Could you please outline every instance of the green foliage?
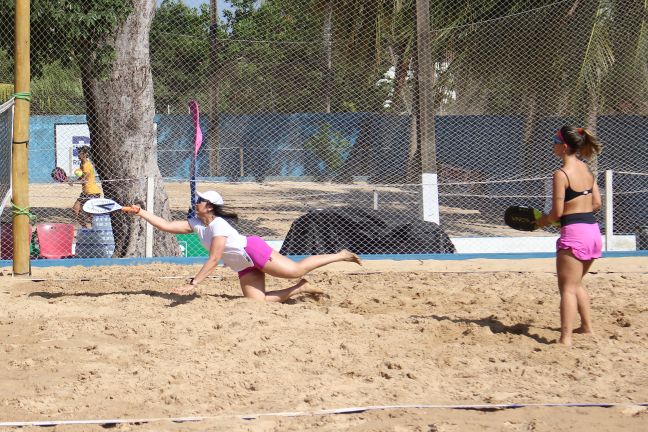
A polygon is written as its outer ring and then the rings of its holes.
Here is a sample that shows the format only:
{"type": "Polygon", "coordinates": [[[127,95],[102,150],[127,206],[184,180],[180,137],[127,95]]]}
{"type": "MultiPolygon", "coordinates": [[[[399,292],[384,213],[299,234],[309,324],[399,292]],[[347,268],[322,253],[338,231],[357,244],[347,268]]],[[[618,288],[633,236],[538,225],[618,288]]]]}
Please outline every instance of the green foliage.
{"type": "Polygon", "coordinates": [[[156,105],[160,109],[170,108],[174,112],[186,112],[186,106],[187,100],[196,99],[201,103],[206,101],[206,89],[208,85],[207,77],[210,63],[209,52],[209,10],[205,4],[200,9],[187,7],[179,0],[164,0],[160,5],[153,21],[150,35],[151,53],[151,64],[153,76],[156,105]]]}
{"type": "MultiPolygon", "coordinates": [[[[228,0],[234,10],[226,10],[214,33],[210,33],[209,5],[191,9],[180,0],[163,0],[157,9],[150,34],[151,60],[156,104],[162,111],[169,105],[173,112],[186,112],[186,100],[196,99],[204,105],[214,78],[219,81],[219,111],[237,113],[322,111],[330,95],[331,111],[382,111],[385,98],[394,101],[389,111],[409,111],[411,103],[411,83],[406,80],[416,41],[415,0],[228,0]],[[327,74],[324,24],[329,12],[332,16],[332,89],[328,95],[324,86],[327,74]],[[375,84],[391,66],[396,74],[388,87],[375,84]],[[216,58],[210,58],[210,45],[216,38],[216,58]]],[[[606,0],[564,3],[547,0],[483,0],[439,0],[430,3],[434,42],[433,57],[438,68],[435,80],[437,100],[444,112],[517,114],[527,112],[530,101],[526,95],[535,94],[542,104],[540,111],[555,113],[569,111],[600,92],[599,104],[645,106],[648,83],[645,60],[648,50],[648,26],[645,19],[648,3],[606,0]],[[530,14],[524,13],[533,7],[538,9],[530,14]]],[[[98,74],[105,73],[113,55],[110,41],[116,27],[133,11],[132,0],[32,0],[32,78],[38,92],[34,91],[34,107],[43,112],[82,111],[77,77],[80,67],[98,74]]],[[[14,0],[0,0],[0,83],[13,83],[14,0]]]]}
{"type": "MultiPolygon", "coordinates": [[[[31,37],[32,76],[39,76],[43,70],[43,66],[59,59],[64,66],[90,62],[91,70],[98,74],[104,73],[113,56],[110,40],[116,28],[133,10],[132,0],[31,0],[31,37]]],[[[13,53],[13,14],[13,0],[0,0],[0,23],[10,31],[0,33],[0,48],[6,49],[9,53],[13,53]]]]}
{"type": "Polygon", "coordinates": [[[95,0],[91,1],[83,0],[35,0],[32,6],[32,31],[40,34],[39,40],[42,44],[34,44],[35,49],[50,50],[57,55],[52,59],[72,59],[78,65],[81,61],[90,63],[90,70],[98,76],[105,73],[114,55],[110,42],[111,38],[117,27],[133,10],[132,2],[128,0],[95,0]]]}
{"type": "MultiPolygon", "coordinates": [[[[114,55],[111,45],[111,38],[116,28],[130,13],[133,9],[131,0],[31,0],[31,39],[30,43],[33,107],[34,113],[81,113],[85,111],[79,80],[79,71],[81,64],[96,77],[106,73],[114,55]]],[[[8,73],[6,64],[12,65],[12,61],[2,56],[5,51],[9,59],[13,58],[14,41],[14,0],[0,0],[0,42],[0,83],[8,73]]]]}
{"type": "Polygon", "coordinates": [[[352,144],[340,133],[332,129],[330,124],[324,123],[319,126],[316,133],[309,138],[304,144],[304,148],[313,151],[319,159],[325,163],[329,172],[334,172],[340,168],[343,164],[343,155],[351,148],[352,144]]]}
{"type": "Polygon", "coordinates": [[[6,51],[0,48],[0,83],[13,83],[14,79],[13,74],[13,61],[9,57],[6,51]]]}
{"type": "Polygon", "coordinates": [[[40,77],[33,80],[31,86],[31,91],[33,96],[32,107],[33,114],[85,114],[85,106],[81,84],[79,77],[79,71],[75,68],[67,67],[63,67],[58,60],[43,66],[42,73],[40,77]]]}
{"type": "Polygon", "coordinates": [[[1,104],[9,100],[12,96],[14,92],[14,88],[13,84],[4,83],[0,83],[0,104],[1,104]]]}
{"type": "Polygon", "coordinates": [[[4,50],[0,49],[0,104],[5,102],[9,100],[12,96],[14,92],[13,79],[12,63],[7,54],[4,50]]]}
{"type": "Polygon", "coordinates": [[[230,2],[238,9],[225,13],[227,38],[219,43],[220,77],[225,78],[220,82],[221,96],[221,111],[245,113],[256,112],[284,112],[322,111],[321,84],[322,80],[321,65],[321,23],[318,16],[310,12],[310,0],[282,0],[268,1],[258,8],[254,7],[254,0],[237,0],[230,2]]]}

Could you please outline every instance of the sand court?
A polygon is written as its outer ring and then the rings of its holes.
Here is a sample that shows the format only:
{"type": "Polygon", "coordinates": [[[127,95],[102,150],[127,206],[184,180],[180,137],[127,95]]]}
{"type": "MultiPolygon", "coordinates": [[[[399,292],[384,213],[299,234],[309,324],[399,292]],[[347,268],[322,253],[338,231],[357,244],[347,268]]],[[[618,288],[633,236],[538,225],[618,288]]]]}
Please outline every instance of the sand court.
{"type": "MultiPolygon", "coordinates": [[[[159,422],[115,425],[115,430],[395,430],[448,431],[471,430],[569,430],[590,424],[589,430],[640,431],[648,422],[648,409],[634,404],[648,402],[648,264],[645,258],[601,258],[586,278],[596,335],[576,335],[572,349],[554,344],[559,335],[558,295],[552,259],[433,261],[366,261],[362,269],[348,263],[335,264],[312,273],[307,279],[325,292],[321,296],[298,296],[284,304],[261,304],[242,298],[234,272],[220,267],[196,296],[181,297],[169,293],[182,280],[168,277],[192,275],[200,266],[163,264],[136,266],[34,268],[34,277],[46,279],[40,283],[11,277],[6,267],[0,280],[2,363],[0,370],[0,421],[205,417],[202,421],[189,423],[159,422]],[[613,403],[622,405],[611,408],[556,408],[540,407],[490,411],[415,409],[378,410],[345,415],[263,416],[254,420],[241,420],[239,416],[253,413],[308,412],[345,407],[432,404],[504,404],[613,403]]],[[[61,425],[53,430],[105,430],[101,425],[61,425]]],[[[269,290],[287,286],[291,281],[269,278],[269,290]]]]}

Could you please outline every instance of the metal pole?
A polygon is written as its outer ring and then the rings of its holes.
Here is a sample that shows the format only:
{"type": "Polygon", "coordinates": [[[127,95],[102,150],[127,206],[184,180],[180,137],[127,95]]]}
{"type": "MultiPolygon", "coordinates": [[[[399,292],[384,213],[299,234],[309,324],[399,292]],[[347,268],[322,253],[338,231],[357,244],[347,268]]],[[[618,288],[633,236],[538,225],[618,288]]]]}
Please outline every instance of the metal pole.
{"type": "MultiPolygon", "coordinates": [[[[155,196],[155,182],[153,177],[147,177],[147,191],[146,200],[147,204],[146,210],[152,213],[156,212],[154,208],[155,196]]],[[[145,257],[153,257],[154,235],[154,228],[151,224],[147,222],[146,225],[146,232],[145,257]]]]}
{"type": "Polygon", "coordinates": [[[12,200],[18,212],[14,211],[13,218],[13,275],[21,275],[30,273],[30,246],[31,228],[28,214],[24,214],[29,210],[28,154],[30,102],[24,98],[30,93],[30,0],[15,0],[15,69],[14,86],[16,94],[21,96],[16,98],[14,109],[14,125],[12,149],[12,200]]]}
{"type": "Polygon", "coordinates": [[[421,158],[423,215],[424,221],[440,222],[439,209],[438,182],[436,163],[436,156],[434,126],[434,89],[435,73],[432,52],[432,37],[429,0],[416,0],[417,46],[417,53],[418,65],[417,74],[419,110],[419,137],[421,158]]]}
{"type": "Polygon", "coordinates": [[[613,232],[613,170],[606,170],[605,173],[605,239],[606,239],[605,243],[606,251],[612,250],[613,232]]]}
{"type": "Polygon", "coordinates": [[[244,177],[244,151],[242,147],[239,147],[239,154],[240,172],[240,176],[241,178],[244,177]]]}

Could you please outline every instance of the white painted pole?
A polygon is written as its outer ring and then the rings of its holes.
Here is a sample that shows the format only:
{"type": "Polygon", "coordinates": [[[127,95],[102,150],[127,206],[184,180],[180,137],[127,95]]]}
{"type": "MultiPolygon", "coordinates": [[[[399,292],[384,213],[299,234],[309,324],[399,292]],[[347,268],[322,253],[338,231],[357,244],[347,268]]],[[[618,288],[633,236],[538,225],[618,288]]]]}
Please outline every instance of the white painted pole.
{"type": "Polygon", "coordinates": [[[606,170],[605,173],[605,237],[606,251],[612,250],[613,232],[613,170],[606,170]]]}
{"type": "MultiPolygon", "coordinates": [[[[155,211],[154,206],[154,195],[155,191],[154,184],[154,177],[147,177],[147,187],[146,206],[146,210],[152,213],[155,211]]],[[[153,226],[147,222],[146,227],[146,236],[145,257],[153,257],[153,226]]]]}
{"type": "Polygon", "coordinates": [[[378,210],[378,194],[377,190],[374,190],[373,193],[373,208],[374,210],[378,210]]]}
{"type": "Polygon", "coordinates": [[[440,225],[439,193],[438,190],[438,177],[436,173],[422,173],[422,189],[423,211],[423,221],[430,221],[440,225]]]}

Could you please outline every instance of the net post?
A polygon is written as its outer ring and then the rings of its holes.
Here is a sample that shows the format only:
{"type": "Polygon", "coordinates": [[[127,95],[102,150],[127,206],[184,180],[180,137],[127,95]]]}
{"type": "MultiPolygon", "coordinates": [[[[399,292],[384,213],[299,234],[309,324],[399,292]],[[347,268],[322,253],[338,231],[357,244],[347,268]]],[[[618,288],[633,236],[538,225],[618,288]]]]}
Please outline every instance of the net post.
{"type": "MultiPolygon", "coordinates": [[[[22,97],[15,100],[14,111],[14,129],[12,147],[12,200],[16,208],[29,210],[28,150],[29,132],[30,101],[22,97]]],[[[15,7],[15,67],[14,86],[16,94],[28,95],[30,91],[30,0],[16,0],[15,7]]],[[[13,275],[22,275],[30,273],[30,240],[28,234],[31,235],[29,215],[23,210],[20,214],[13,213],[13,275]]]]}
{"type": "Polygon", "coordinates": [[[605,247],[606,251],[612,250],[613,232],[613,170],[606,170],[605,173],[605,239],[605,247]]]}
{"type": "MultiPolygon", "coordinates": [[[[155,196],[154,178],[149,176],[147,180],[146,210],[154,214],[154,194],[155,196]]],[[[146,222],[146,233],[145,256],[148,258],[153,256],[153,226],[148,222],[146,222]]]]}

